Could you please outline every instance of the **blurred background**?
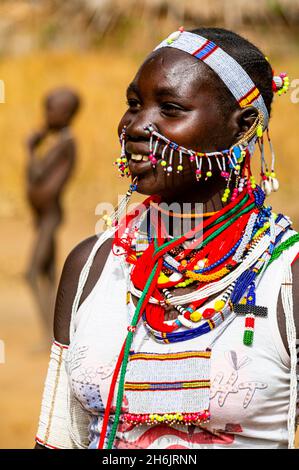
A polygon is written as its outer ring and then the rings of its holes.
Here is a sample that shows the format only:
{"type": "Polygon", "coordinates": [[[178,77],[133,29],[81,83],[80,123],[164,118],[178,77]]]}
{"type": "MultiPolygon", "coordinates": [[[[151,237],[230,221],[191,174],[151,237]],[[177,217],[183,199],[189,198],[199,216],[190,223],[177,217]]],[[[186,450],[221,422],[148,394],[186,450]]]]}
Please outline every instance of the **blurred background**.
{"type": "MultiPolygon", "coordinates": [[[[0,5],[0,77],[5,87],[5,102],[0,104],[1,185],[0,192],[1,247],[0,256],[0,296],[1,300],[0,337],[4,346],[5,362],[0,364],[0,448],[31,448],[34,443],[42,391],[48,360],[48,352],[38,352],[36,347],[41,339],[41,325],[34,301],[23,277],[34,235],[32,216],[25,197],[25,173],[26,157],[24,144],[30,132],[40,127],[42,120],[42,98],[48,90],[61,85],[70,86],[80,94],[82,105],[72,129],[78,145],[78,159],[75,172],[64,194],[65,220],[58,233],[58,274],[68,253],[81,239],[93,235],[98,217],[95,213],[96,204],[105,201],[116,203],[118,194],[124,194],[127,188],[127,181],[119,179],[112,163],[120,152],[116,130],[118,122],[126,106],[125,91],[142,60],[160,40],[179,27],[219,26],[234,30],[251,40],[264,51],[276,72],[288,71],[292,81],[299,78],[299,0],[293,0],[87,0],[1,0],[0,5]]],[[[282,188],[269,200],[274,208],[289,215],[298,229],[299,216],[297,208],[299,160],[297,153],[299,118],[299,94],[294,87],[293,92],[275,99],[271,130],[277,156],[277,174],[282,188]]]]}

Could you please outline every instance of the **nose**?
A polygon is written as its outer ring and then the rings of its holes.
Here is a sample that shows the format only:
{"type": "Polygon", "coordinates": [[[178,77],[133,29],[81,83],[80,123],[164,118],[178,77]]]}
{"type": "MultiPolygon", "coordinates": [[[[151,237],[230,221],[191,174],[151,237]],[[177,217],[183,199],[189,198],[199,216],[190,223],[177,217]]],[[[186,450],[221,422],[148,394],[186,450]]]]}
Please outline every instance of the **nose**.
{"type": "Polygon", "coordinates": [[[149,125],[152,129],[157,130],[156,125],[152,122],[151,117],[144,113],[138,113],[133,117],[131,117],[130,121],[126,125],[126,134],[128,139],[134,141],[140,141],[144,140],[148,142],[150,134],[149,125]]]}

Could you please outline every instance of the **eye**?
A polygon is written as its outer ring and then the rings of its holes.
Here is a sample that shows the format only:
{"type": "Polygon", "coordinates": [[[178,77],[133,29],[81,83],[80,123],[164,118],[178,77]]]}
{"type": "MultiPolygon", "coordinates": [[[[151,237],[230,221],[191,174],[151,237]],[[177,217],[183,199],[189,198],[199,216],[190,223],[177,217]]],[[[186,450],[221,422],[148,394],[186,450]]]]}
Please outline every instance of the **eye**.
{"type": "Polygon", "coordinates": [[[127,105],[130,109],[131,111],[135,111],[139,109],[141,105],[139,101],[135,98],[128,98],[127,101],[127,105]]]}
{"type": "Polygon", "coordinates": [[[163,113],[167,115],[176,116],[183,112],[184,110],[184,108],[174,103],[167,102],[161,104],[161,109],[163,113]]]}

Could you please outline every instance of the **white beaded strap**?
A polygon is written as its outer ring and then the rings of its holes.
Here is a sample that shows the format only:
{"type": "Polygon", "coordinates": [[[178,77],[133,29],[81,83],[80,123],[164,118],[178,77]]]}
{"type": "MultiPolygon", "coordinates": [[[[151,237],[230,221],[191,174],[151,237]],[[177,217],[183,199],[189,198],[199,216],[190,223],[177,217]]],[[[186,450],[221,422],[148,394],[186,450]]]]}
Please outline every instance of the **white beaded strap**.
{"type": "Polygon", "coordinates": [[[54,341],[51,348],[50,360],[46,379],[44,387],[39,423],[36,438],[36,442],[48,448],[55,449],[68,449],[76,447],[73,442],[69,434],[67,423],[68,406],[67,405],[68,381],[64,362],[67,354],[68,346],[59,343],[54,341]]]}
{"type": "Polygon", "coordinates": [[[92,265],[94,258],[98,250],[103,244],[108,239],[113,236],[118,227],[108,228],[105,232],[103,232],[95,243],[81,272],[79,278],[76,294],[73,303],[72,307],[72,311],[70,325],[70,341],[72,340],[75,330],[74,324],[76,315],[78,308],[81,296],[89,274],[90,269],[92,265]]]}
{"type": "Polygon", "coordinates": [[[285,269],[284,276],[281,288],[281,295],[286,321],[286,330],[291,362],[290,367],[290,398],[288,416],[288,436],[289,440],[288,447],[293,449],[295,445],[296,411],[297,403],[297,370],[296,372],[297,365],[296,342],[296,331],[293,313],[292,277],[291,265],[287,256],[286,252],[283,253],[285,261],[285,269]]]}

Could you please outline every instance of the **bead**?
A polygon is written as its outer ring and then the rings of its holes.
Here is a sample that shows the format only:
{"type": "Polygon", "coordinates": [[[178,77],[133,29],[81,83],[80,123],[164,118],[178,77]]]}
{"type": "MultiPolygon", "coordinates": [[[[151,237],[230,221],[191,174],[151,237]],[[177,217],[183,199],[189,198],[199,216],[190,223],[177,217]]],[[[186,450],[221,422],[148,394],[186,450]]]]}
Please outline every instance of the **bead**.
{"type": "Polygon", "coordinates": [[[257,137],[260,137],[258,138],[262,137],[263,133],[263,129],[261,124],[260,123],[257,127],[256,132],[257,137]]]}
{"type": "Polygon", "coordinates": [[[158,285],[168,283],[169,281],[169,277],[167,276],[162,272],[161,272],[158,278],[157,283],[158,285]]]}
{"type": "Polygon", "coordinates": [[[178,273],[174,272],[176,273],[171,274],[169,278],[169,281],[172,282],[177,282],[181,280],[183,276],[182,274],[178,273]]]}
{"type": "Polygon", "coordinates": [[[169,173],[173,171],[173,170],[172,166],[168,166],[167,168],[167,172],[169,173]]]}
{"type": "Polygon", "coordinates": [[[201,312],[197,311],[196,311],[190,314],[190,320],[194,322],[198,322],[202,319],[202,315],[203,316],[201,312]]]}
{"type": "Polygon", "coordinates": [[[203,269],[205,267],[207,260],[207,258],[205,258],[201,260],[198,260],[197,264],[198,268],[196,269],[203,269]]]}
{"type": "Polygon", "coordinates": [[[177,169],[179,172],[183,170],[183,166],[182,165],[178,165],[177,169]]]}
{"type": "Polygon", "coordinates": [[[207,171],[206,174],[207,177],[211,177],[212,176],[212,172],[211,171],[207,171]]]}
{"type": "Polygon", "coordinates": [[[253,331],[247,330],[244,332],[243,341],[244,344],[249,346],[252,345],[253,341],[253,331]]]}
{"type": "Polygon", "coordinates": [[[210,319],[215,313],[215,309],[209,308],[205,309],[205,310],[202,315],[204,319],[210,319]]]}
{"type": "Polygon", "coordinates": [[[279,183],[277,179],[275,177],[271,177],[273,178],[270,178],[271,183],[271,187],[274,192],[278,191],[279,187],[279,183]]]}
{"type": "Polygon", "coordinates": [[[214,308],[217,312],[221,311],[224,307],[225,306],[225,302],[222,300],[217,300],[216,302],[215,300],[214,308]]]}
{"type": "Polygon", "coordinates": [[[168,163],[164,160],[161,161],[161,166],[165,167],[167,164],[168,163]]]}
{"type": "Polygon", "coordinates": [[[177,31],[176,31],[170,34],[167,39],[167,43],[170,44],[179,38],[179,37],[181,33],[181,31],[179,30],[177,31]]]}
{"type": "Polygon", "coordinates": [[[134,332],[136,331],[136,326],[131,326],[131,325],[127,327],[127,329],[128,331],[133,333],[134,332]]]}
{"type": "Polygon", "coordinates": [[[267,197],[271,192],[272,188],[271,189],[271,184],[268,180],[263,178],[261,182],[261,187],[265,193],[267,197]]]}

